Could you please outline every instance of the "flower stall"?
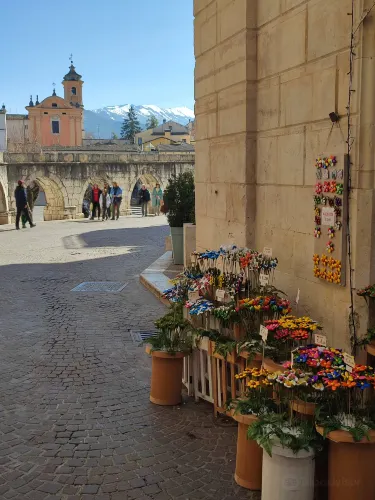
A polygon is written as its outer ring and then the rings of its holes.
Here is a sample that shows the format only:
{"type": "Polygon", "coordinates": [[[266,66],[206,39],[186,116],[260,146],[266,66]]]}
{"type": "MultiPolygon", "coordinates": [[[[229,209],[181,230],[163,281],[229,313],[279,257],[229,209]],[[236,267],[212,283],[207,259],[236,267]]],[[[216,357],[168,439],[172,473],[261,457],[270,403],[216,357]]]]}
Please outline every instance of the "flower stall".
{"type": "MultiPolygon", "coordinates": [[[[330,500],[357,498],[375,498],[375,480],[372,476],[371,465],[375,459],[375,375],[372,367],[355,364],[354,358],[340,349],[327,346],[327,338],[321,333],[322,325],[310,317],[294,315],[288,297],[274,286],[274,276],[278,261],[265,249],[263,253],[250,249],[232,246],[213,251],[193,252],[191,267],[184,269],[164,295],[172,305],[168,314],[156,322],[159,334],[145,341],[153,358],[152,368],[151,401],[158,404],[178,404],[181,399],[181,383],[182,379],[196,397],[213,403],[214,414],[225,413],[238,423],[237,453],[235,479],[238,484],[251,490],[262,490],[262,500],[311,500],[320,495],[319,482],[328,485],[330,500]],[[328,450],[328,465],[321,457],[321,449],[328,450]]],[[[375,338],[374,329],[370,329],[366,338],[361,341],[371,355],[375,338]]],[[[369,287],[359,293],[369,298],[375,296],[375,287],[369,287]]]]}

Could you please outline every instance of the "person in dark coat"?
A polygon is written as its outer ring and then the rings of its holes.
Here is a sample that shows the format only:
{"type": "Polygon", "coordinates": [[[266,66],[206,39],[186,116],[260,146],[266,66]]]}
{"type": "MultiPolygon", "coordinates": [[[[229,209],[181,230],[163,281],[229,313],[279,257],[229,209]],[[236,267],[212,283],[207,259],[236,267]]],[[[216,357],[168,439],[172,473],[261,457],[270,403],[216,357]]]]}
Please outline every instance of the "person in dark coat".
{"type": "Polygon", "coordinates": [[[93,206],[91,220],[94,220],[95,215],[96,217],[96,212],[98,212],[98,219],[99,221],[101,212],[100,201],[100,197],[102,193],[97,184],[94,184],[93,188],[92,189],[92,202],[93,206]]]}
{"type": "Polygon", "coordinates": [[[27,197],[25,188],[24,184],[22,180],[20,180],[15,190],[14,195],[16,202],[16,206],[17,210],[16,215],[16,229],[20,230],[19,223],[22,214],[25,216],[26,222],[29,222],[31,228],[36,226],[32,221],[28,207],[27,201],[27,197]]]}
{"type": "Polygon", "coordinates": [[[149,190],[147,189],[145,185],[142,185],[139,195],[140,199],[140,203],[142,207],[142,217],[147,217],[148,213],[148,204],[151,198],[149,190]]]}

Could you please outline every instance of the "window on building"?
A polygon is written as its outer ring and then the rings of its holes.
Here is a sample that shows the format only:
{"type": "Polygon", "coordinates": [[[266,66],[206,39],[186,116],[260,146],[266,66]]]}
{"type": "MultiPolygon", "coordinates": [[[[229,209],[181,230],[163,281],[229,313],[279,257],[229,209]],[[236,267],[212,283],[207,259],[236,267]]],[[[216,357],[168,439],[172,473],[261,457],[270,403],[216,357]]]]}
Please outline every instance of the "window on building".
{"type": "Polygon", "coordinates": [[[55,134],[59,134],[59,121],[57,120],[52,120],[52,133],[55,134]]]}
{"type": "Polygon", "coordinates": [[[45,115],[48,115],[48,112],[44,112],[45,115]]]}
{"type": "Polygon", "coordinates": [[[63,112],[62,115],[66,115],[66,112],[63,112]]]}
{"type": "Polygon", "coordinates": [[[57,103],[52,103],[52,107],[57,108],[57,103]]]}
{"type": "Polygon", "coordinates": [[[71,91],[72,93],[72,95],[76,95],[76,87],[72,87],[71,91]]]}
{"type": "Polygon", "coordinates": [[[182,142],[185,143],[186,143],[186,139],[182,139],[182,142]]]}

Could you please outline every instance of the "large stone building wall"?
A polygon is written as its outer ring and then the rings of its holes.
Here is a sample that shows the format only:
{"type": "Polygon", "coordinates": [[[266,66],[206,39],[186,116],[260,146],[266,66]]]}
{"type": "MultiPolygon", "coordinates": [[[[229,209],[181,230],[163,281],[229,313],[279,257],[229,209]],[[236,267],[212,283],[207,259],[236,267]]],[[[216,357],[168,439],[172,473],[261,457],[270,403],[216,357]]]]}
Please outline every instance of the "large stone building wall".
{"type": "MultiPolygon", "coordinates": [[[[197,245],[200,250],[231,242],[256,248],[271,247],[280,262],[275,284],[293,298],[301,289],[299,313],[307,313],[322,321],[332,344],[349,347],[348,317],[350,309],[350,289],[347,270],[346,287],[321,282],[313,276],[314,232],[313,192],[316,180],[314,166],[316,157],[323,153],[335,154],[342,161],[346,152],[347,121],[346,117],[349,89],[349,53],[351,26],[351,0],[195,0],[195,39],[196,155],[197,245]],[[333,126],[328,115],[335,110],[341,117],[339,124],[333,126]]],[[[352,112],[353,139],[352,161],[351,230],[353,249],[354,287],[361,287],[375,281],[374,208],[374,150],[375,10],[356,31],[352,112]]],[[[356,299],[355,308],[360,320],[359,336],[366,329],[368,316],[365,301],[356,299]]],[[[359,25],[365,10],[372,6],[373,0],[357,0],[355,4],[355,28],[359,25]]]]}
{"type": "MultiPolygon", "coordinates": [[[[45,193],[47,204],[44,213],[45,220],[54,220],[75,218],[81,214],[84,195],[89,184],[97,183],[100,187],[106,182],[117,181],[123,191],[123,208],[129,206],[132,191],[138,180],[145,184],[152,189],[158,181],[163,190],[172,175],[194,168],[195,154],[170,155],[166,154],[159,155],[154,153],[146,154],[139,153],[105,152],[92,152],[88,153],[57,151],[39,154],[19,153],[3,153],[3,163],[0,167],[0,188],[2,183],[6,198],[0,190],[0,210],[3,202],[9,209],[8,217],[14,213],[15,205],[13,193],[18,181],[22,179],[27,184],[35,181],[45,193]]],[[[8,221],[2,221],[0,212],[0,224],[8,221]]]]}

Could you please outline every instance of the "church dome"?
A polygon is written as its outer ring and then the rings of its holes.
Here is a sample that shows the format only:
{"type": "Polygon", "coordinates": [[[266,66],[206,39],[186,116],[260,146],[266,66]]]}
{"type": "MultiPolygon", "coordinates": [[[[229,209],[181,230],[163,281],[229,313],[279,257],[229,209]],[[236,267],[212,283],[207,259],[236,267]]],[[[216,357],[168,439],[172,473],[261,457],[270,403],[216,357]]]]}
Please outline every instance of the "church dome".
{"type": "Polygon", "coordinates": [[[73,64],[71,64],[69,72],[64,76],[64,81],[77,81],[81,80],[82,76],[77,73],[73,64]]]}

